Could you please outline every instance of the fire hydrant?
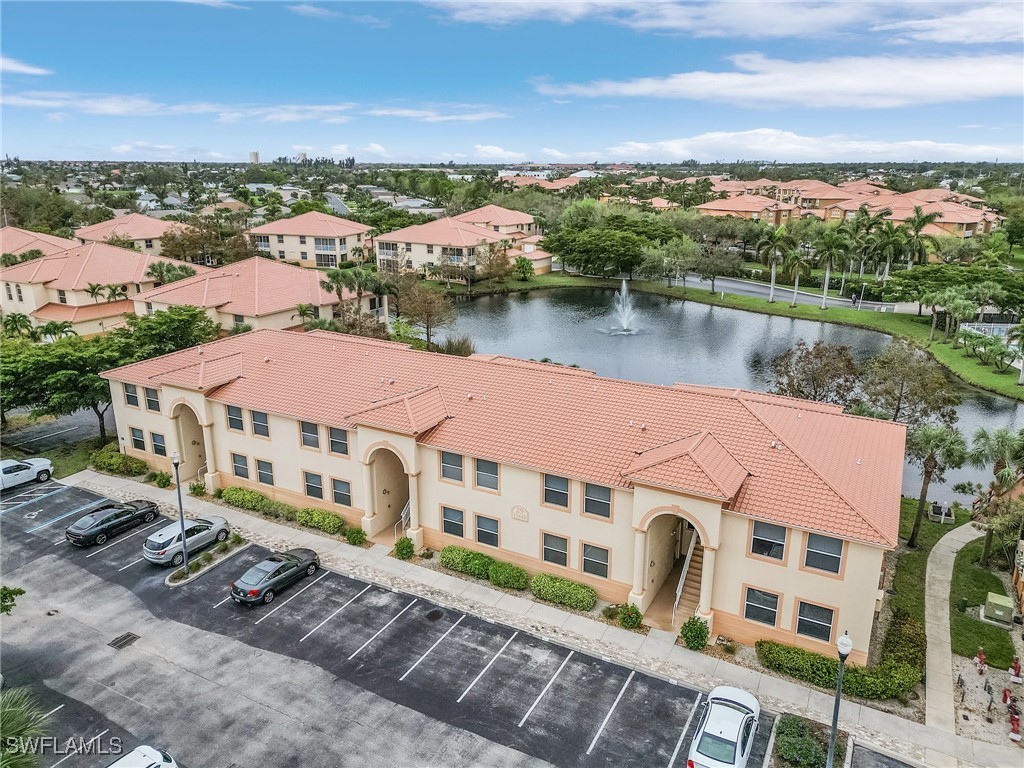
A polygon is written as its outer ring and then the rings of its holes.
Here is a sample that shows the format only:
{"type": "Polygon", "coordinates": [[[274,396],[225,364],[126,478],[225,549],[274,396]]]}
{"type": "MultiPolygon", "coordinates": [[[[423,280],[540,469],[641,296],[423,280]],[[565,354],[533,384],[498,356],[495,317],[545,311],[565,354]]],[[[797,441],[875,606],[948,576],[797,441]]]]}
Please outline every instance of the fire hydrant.
{"type": "Polygon", "coordinates": [[[1022,683],[1021,664],[1019,657],[1015,656],[1008,671],[1011,677],[1012,682],[1017,683],[1022,683]]]}
{"type": "Polygon", "coordinates": [[[1002,702],[1004,705],[1009,703],[1012,693],[1011,689],[1008,687],[1003,689],[1002,696],[1002,702]]]}
{"type": "Polygon", "coordinates": [[[977,654],[974,660],[976,664],[977,670],[979,675],[984,675],[987,670],[987,661],[982,647],[979,647],[977,654]]]}
{"type": "Polygon", "coordinates": [[[1010,714],[1010,732],[1009,736],[1011,740],[1017,742],[1021,740],[1020,727],[1020,715],[1010,714]]]}

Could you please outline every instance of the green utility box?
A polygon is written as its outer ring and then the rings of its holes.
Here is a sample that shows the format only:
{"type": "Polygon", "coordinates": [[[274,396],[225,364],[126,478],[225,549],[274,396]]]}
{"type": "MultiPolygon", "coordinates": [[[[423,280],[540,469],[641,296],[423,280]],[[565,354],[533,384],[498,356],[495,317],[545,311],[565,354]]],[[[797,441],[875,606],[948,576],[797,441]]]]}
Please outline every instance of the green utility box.
{"type": "Polygon", "coordinates": [[[1006,625],[1008,627],[1012,626],[1013,614],[1013,604],[1011,598],[1001,595],[995,593],[989,592],[986,601],[984,609],[984,618],[989,621],[994,623],[1006,625]]]}

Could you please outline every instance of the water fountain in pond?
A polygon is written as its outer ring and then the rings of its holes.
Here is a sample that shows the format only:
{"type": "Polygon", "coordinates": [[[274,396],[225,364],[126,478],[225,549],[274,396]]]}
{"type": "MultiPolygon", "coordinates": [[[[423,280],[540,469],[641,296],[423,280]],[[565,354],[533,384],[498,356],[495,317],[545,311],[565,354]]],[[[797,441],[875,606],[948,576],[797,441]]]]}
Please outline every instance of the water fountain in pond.
{"type": "Polygon", "coordinates": [[[615,316],[618,322],[618,327],[609,328],[610,333],[616,335],[631,335],[637,332],[635,325],[636,316],[634,299],[629,293],[627,281],[623,278],[620,290],[614,294],[613,305],[615,316]]]}

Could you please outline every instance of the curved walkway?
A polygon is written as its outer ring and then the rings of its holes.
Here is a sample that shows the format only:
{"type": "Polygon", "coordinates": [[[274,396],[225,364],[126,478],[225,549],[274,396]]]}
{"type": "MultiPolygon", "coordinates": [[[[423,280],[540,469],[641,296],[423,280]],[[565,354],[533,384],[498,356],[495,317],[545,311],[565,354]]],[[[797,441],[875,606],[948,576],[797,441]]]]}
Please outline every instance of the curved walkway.
{"type": "Polygon", "coordinates": [[[926,568],[925,607],[927,645],[926,678],[926,725],[955,733],[954,687],[950,630],[950,593],[952,572],[957,554],[963,546],[982,536],[982,532],[969,523],[953,529],[939,540],[930,552],[926,568]]]}

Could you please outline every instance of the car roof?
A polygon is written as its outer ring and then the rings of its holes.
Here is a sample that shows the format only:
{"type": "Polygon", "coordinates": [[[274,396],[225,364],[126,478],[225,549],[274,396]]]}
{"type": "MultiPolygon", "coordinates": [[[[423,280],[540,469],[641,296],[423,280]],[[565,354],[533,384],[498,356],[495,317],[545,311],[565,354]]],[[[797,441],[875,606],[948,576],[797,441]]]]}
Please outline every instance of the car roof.
{"type": "Polygon", "coordinates": [[[708,697],[709,701],[713,703],[716,699],[731,702],[745,708],[756,715],[760,713],[760,705],[756,698],[748,692],[742,689],[731,686],[717,686],[709,693],[708,697]]]}
{"type": "Polygon", "coordinates": [[[107,768],[153,768],[162,764],[162,759],[159,752],[151,747],[142,745],[122,756],[114,762],[108,765],[107,768]]]}

